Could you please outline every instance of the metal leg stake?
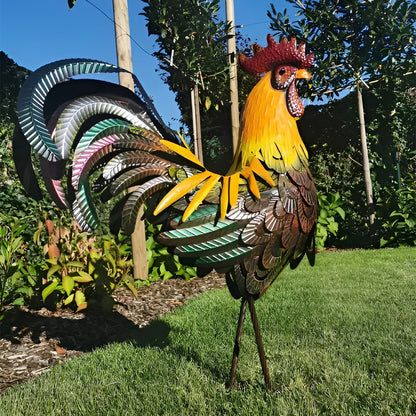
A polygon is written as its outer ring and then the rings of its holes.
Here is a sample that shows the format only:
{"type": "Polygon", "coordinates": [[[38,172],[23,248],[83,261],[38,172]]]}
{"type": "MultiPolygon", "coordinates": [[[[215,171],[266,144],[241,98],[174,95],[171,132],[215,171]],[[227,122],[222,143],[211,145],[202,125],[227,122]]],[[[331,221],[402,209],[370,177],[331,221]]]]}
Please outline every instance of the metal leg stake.
{"type": "Polygon", "coordinates": [[[230,378],[228,386],[231,390],[234,386],[236,375],[236,371],[241,342],[243,330],[243,323],[244,325],[246,307],[247,299],[242,298],[238,323],[235,340],[231,369],[230,374],[230,378]]]}
{"type": "Polygon", "coordinates": [[[258,351],[261,363],[265,383],[268,389],[272,392],[272,386],[268,368],[267,365],[264,349],[260,331],[260,329],[256,313],[254,304],[254,300],[251,295],[248,299],[249,304],[249,308],[254,329],[258,351]]]}

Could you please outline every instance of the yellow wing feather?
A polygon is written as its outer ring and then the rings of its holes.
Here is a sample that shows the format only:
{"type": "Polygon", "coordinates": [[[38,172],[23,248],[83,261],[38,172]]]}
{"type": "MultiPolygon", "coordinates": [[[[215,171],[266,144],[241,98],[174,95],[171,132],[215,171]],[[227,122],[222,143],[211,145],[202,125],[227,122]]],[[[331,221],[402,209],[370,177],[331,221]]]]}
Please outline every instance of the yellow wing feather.
{"type": "Polygon", "coordinates": [[[257,182],[254,176],[253,172],[251,168],[246,168],[241,174],[246,180],[248,184],[250,190],[257,199],[260,199],[260,193],[257,184],[257,182]]]}
{"type": "Polygon", "coordinates": [[[183,147],[175,143],[165,140],[160,140],[160,142],[171,150],[175,152],[181,156],[187,159],[193,163],[198,165],[202,167],[204,167],[203,165],[195,155],[191,152],[189,148],[185,147],[183,147]]]}
{"type": "Polygon", "coordinates": [[[225,218],[228,206],[230,177],[228,176],[224,176],[223,179],[222,186],[222,190],[220,198],[220,215],[223,220],[225,218]]]}
{"type": "Polygon", "coordinates": [[[154,211],[154,215],[158,215],[158,214],[181,198],[193,189],[200,184],[207,178],[212,174],[208,171],[204,171],[187,178],[182,181],[169,191],[165,196],[160,202],[154,211]]]}
{"type": "Polygon", "coordinates": [[[239,186],[240,173],[237,173],[230,176],[230,204],[232,208],[236,205],[238,196],[239,186]]]}
{"type": "MultiPolygon", "coordinates": [[[[257,157],[253,157],[248,166],[241,170],[230,175],[220,175],[207,170],[196,174],[183,180],[170,190],[160,202],[154,211],[154,215],[157,215],[198,186],[202,185],[190,202],[183,215],[182,220],[185,221],[198,207],[222,177],[222,187],[220,197],[220,216],[224,220],[229,206],[234,207],[237,201],[241,176],[246,180],[249,189],[256,198],[260,198],[260,193],[254,173],[271,186],[275,185],[274,181],[257,157]]],[[[161,139],[161,143],[170,149],[191,162],[205,169],[203,165],[187,146],[185,142],[183,146],[161,139]]]]}
{"type": "Polygon", "coordinates": [[[212,174],[201,187],[197,193],[194,196],[183,214],[182,221],[185,221],[197,208],[205,198],[209,192],[214,186],[218,181],[220,179],[221,175],[216,174],[212,174]]]}

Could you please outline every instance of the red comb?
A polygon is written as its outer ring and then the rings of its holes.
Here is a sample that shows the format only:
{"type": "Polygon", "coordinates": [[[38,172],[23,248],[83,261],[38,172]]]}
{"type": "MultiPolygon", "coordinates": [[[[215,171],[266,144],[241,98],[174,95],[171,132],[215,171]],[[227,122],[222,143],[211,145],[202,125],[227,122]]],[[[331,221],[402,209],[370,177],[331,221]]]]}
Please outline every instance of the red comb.
{"type": "Polygon", "coordinates": [[[239,54],[238,59],[238,63],[246,72],[259,75],[269,71],[275,65],[290,64],[299,68],[308,68],[312,66],[313,60],[313,55],[312,53],[305,57],[306,44],[302,42],[297,49],[296,42],[296,38],[292,37],[289,42],[286,37],[282,39],[281,43],[277,43],[273,37],[269,34],[267,37],[267,47],[264,48],[255,43],[252,47],[254,55],[251,59],[243,54],[239,54]]]}

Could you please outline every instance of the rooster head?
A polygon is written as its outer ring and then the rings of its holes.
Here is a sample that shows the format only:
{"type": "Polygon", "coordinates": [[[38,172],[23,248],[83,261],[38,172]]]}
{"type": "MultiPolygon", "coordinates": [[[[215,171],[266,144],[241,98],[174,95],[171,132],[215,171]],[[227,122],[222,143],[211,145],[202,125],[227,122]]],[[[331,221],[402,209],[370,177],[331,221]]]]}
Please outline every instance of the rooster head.
{"type": "Polygon", "coordinates": [[[306,47],[305,43],[301,43],[297,48],[296,38],[292,37],[289,41],[285,38],[278,44],[270,34],[267,37],[267,47],[262,47],[257,44],[252,45],[254,56],[250,58],[242,54],[238,55],[238,63],[247,73],[259,75],[272,71],[271,82],[271,87],[276,90],[280,90],[286,93],[286,103],[289,114],[295,118],[301,117],[304,111],[304,108],[296,89],[295,79],[308,79],[312,76],[305,70],[313,65],[313,54],[305,54],[306,47]]]}

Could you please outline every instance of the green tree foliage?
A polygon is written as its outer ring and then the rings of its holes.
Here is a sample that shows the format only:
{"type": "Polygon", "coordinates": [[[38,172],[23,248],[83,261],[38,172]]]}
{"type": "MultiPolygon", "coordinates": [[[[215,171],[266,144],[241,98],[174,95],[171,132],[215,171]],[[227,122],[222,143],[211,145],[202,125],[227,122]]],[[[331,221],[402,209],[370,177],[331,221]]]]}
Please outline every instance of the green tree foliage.
{"type": "Polygon", "coordinates": [[[0,118],[2,125],[7,123],[16,121],[16,115],[15,111],[17,98],[20,88],[30,71],[18,65],[5,54],[4,52],[0,51],[0,69],[1,67],[0,76],[0,118]]]}
{"type": "Polygon", "coordinates": [[[382,0],[378,1],[358,0],[349,1],[329,0],[320,1],[316,0],[287,0],[296,11],[297,20],[292,22],[286,12],[280,14],[272,4],[268,14],[271,21],[271,28],[280,34],[293,35],[309,44],[316,58],[316,68],[313,79],[313,90],[320,98],[324,93],[334,96],[339,90],[354,86],[358,78],[367,81],[390,80],[414,70],[416,66],[416,46],[415,41],[416,7],[414,2],[407,0],[382,0]]]}
{"type": "Polygon", "coordinates": [[[0,51],[0,105],[0,192],[5,183],[10,183],[14,176],[14,166],[11,155],[11,141],[15,124],[17,123],[16,108],[16,103],[19,90],[30,71],[18,65],[5,54],[4,52],[0,51]]]}
{"type": "MultiPolygon", "coordinates": [[[[309,0],[303,1],[287,0],[296,10],[297,20],[291,21],[286,11],[280,14],[272,4],[268,15],[271,20],[271,28],[284,35],[294,35],[300,40],[306,41],[315,55],[316,62],[311,85],[312,99],[325,97],[334,98],[343,90],[352,89],[359,83],[369,88],[364,91],[365,114],[368,138],[371,175],[377,207],[376,223],[374,231],[376,241],[382,238],[383,228],[382,223],[393,211],[397,213],[400,198],[385,196],[394,194],[401,181],[399,174],[404,178],[412,174],[416,128],[414,91],[415,87],[416,47],[415,43],[416,7],[414,3],[406,0],[386,1],[363,1],[309,0]],[[400,164],[395,160],[400,156],[400,164]]],[[[345,238],[355,235],[364,245],[365,212],[361,209],[364,199],[363,182],[360,178],[359,135],[355,98],[348,97],[338,103],[331,103],[326,107],[310,107],[299,124],[305,126],[303,137],[310,141],[312,132],[321,139],[312,150],[312,168],[316,170],[317,182],[333,192],[338,191],[346,202],[347,219],[345,231],[339,234],[345,238]],[[318,154],[324,144],[323,155],[318,154]]]]}
{"type": "MultiPolygon", "coordinates": [[[[154,54],[159,60],[162,78],[176,95],[176,101],[182,113],[182,121],[192,132],[192,123],[190,91],[198,83],[201,107],[201,123],[205,164],[215,171],[227,170],[232,156],[229,82],[228,77],[228,60],[226,45],[228,26],[218,18],[219,0],[208,1],[186,0],[178,2],[168,2],[161,0],[143,0],[146,5],[143,10],[143,14],[147,20],[148,33],[155,36],[159,48],[154,54]]],[[[244,103],[247,95],[256,81],[255,77],[239,74],[240,101],[244,103]]],[[[248,51],[247,42],[238,37],[238,49],[248,51]]]]}

